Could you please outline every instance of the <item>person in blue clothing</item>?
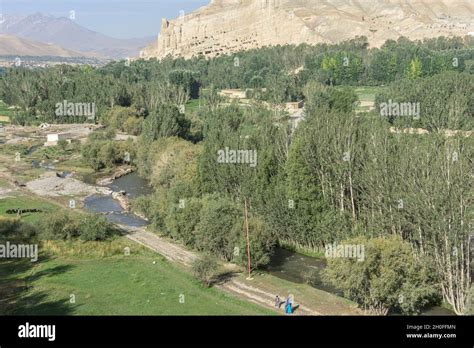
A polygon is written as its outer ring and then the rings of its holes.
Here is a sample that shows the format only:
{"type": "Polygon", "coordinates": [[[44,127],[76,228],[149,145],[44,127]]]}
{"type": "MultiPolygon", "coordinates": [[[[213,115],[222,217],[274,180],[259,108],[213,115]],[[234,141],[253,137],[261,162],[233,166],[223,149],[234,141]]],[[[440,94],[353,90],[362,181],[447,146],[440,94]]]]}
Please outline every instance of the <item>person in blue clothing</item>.
{"type": "Polygon", "coordinates": [[[288,296],[285,301],[285,313],[288,314],[292,314],[292,300],[290,296],[288,296]]]}

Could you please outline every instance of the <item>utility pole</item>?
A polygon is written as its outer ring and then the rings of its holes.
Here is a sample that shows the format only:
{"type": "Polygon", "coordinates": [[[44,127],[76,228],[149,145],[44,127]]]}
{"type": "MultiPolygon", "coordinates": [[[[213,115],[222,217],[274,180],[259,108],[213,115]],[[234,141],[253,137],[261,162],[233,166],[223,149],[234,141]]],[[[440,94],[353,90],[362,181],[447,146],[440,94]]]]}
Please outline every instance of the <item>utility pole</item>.
{"type": "Polygon", "coordinates": [[[245,198],[245,200],[244,207],[245,205],[244,212],[245,221],[246,235],[247,246],[248,264],[248,276],[247,280],[251,280],[254,278],[251,278],[251,266],[250,249],[249,232],[248,217],[247,202],[245,198]]]}

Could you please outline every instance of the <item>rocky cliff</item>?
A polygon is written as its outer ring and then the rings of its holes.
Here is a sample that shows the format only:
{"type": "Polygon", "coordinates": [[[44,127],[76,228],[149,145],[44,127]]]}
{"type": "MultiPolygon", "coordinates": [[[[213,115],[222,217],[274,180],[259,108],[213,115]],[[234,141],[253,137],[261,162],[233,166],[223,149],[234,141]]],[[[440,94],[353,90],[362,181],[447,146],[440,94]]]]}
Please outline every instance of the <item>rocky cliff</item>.
{"type": "Polygon", "coordinates": [[[173,56],[189,57],[201,54],[212,57],[258,47],[281,44],[320,43],[334,43],[359,36],[366,36],[372,46],[379,46],[388,39],[396,39],[401,36],[416,39],[440,36],[462,36],[474,33],[474,1],[470,0],[212,0],[210,4],[196,11],[173,20],[162,19],[161,30],[156,42],[145,48],[141,53],[142,58],[173,56]]]}

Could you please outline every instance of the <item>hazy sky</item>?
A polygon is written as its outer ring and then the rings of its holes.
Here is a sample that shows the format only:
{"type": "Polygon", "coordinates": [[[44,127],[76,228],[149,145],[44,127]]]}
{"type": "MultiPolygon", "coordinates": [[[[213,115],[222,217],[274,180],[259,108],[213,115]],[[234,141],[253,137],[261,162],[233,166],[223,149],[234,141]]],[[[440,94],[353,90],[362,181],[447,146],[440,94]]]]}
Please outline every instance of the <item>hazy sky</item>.
{"type": "Polygon", "coordinates": [[[153,36],[158,33],[162,17],[171,18],[177,18],[181,10],[188,13],[209,3],[209,0],[0,0],[0,13],[7,14],[32,14],[38,12],[59,16],[69,17],[70,11],[75,11],[76,20],[80,25],[113,37],[122,38],[153,36]]]}

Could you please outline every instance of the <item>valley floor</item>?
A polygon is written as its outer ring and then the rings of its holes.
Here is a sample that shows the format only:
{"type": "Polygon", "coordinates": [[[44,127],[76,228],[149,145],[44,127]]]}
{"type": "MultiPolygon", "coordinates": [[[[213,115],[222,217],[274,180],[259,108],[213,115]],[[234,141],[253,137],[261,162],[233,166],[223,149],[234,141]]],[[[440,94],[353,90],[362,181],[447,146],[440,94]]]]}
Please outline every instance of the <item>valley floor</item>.
{"type": "MultiPolygon", "coordinates": [[[[307,315],[359,315],[363,314],[354,303],[338,296],[314,288],[308,285],[289,282],[264,273],[258,272],[252,275],[253,279],[249,281],[242,271],[237,266],[230,264],[223,265],[226,270],[222,280],[215,286],[238,297],[268,308],[274,308],[275,295],[279,295],[283,299],[290,294],[294,295],[295,303],[299,305],[294,314],[307,315]]],[[[170,261],[189,267],[197,255],[183,247],[156,235],[141,228],[128,229],[128,238],[141,244],[162,255],[170,261]]]]}

